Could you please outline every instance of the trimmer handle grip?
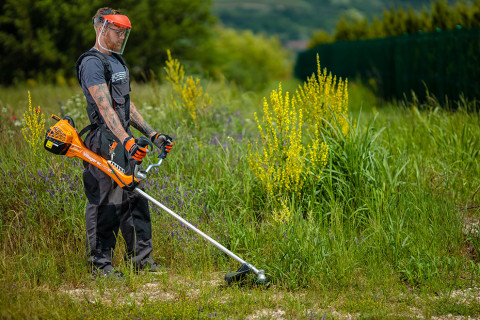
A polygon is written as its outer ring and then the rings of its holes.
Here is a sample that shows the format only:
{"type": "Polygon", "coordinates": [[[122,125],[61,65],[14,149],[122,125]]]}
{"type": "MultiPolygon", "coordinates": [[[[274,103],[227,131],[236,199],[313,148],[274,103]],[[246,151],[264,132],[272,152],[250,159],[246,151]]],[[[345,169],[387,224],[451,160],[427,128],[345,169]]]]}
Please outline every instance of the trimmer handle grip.
{"type": "MultiPolygon", "coordinates": [[[[137,145],[143,148],[143,147],[150,146],[153,150],[153,145],[150,140],[143,136],[139,137],[141,138],[136,139],[136,141],[137,145]]],[[[137,166],[141,164],[141,161],[136,161],[136,164],[137,166]]],[[[147,150],[148,152],[148,149],[147,150]]]]}
{"type": "Polygon", "coordinates": [[[161,147],[160,151],[160,155],[157,157],[160,159],[165,159],[168,154],[166,150],[166,143],[161,147]]]}
{"type": "MultiPolygon", "coordinates": [[[[166,141],[165,142],[160,149],[160,153],[159,158],[161,159],[165,159],[168,154],[167,147],[167,146],[172,144],[173,140],[170,136],[167,135],[166,137],[166,141]]],[[[171,147],[170,148],[171,150],[171,147]]]]}
{"type": "Polygon", "coordinates": [[[137,144],[142,147],[145,147],[149,145],[153,150],[153,145],[151,141],[147,138],[143,136],[141,136],[141,137],[137,139],[137,144]]]}
{"type": "MultiPolygon", "coordinates": [[[[135,164],[134,172],[134,176],[143,180],[144,179],[146,178],[146,172],[139,169],[139,165],[141,164],[141,161],[136,161],[135,164]]],[[[141,147],[145,147],[149,145],[153,150],[153,145],[151,141],[147,138],[143,136],[139,137],[141,138],[138,138],[136,143],[141,147]]]]}

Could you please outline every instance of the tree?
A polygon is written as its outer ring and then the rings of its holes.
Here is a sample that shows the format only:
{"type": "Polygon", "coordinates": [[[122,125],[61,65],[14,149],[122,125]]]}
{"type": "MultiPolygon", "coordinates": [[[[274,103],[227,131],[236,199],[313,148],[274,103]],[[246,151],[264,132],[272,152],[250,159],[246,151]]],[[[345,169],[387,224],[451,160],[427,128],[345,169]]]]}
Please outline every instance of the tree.
{"type": "Polygon", "coordinates": [[[367,20],[366,18],[357,21],[353,24],[352,29],[352,37],[355,39],[368,39],[370,34],[370,28],[367,20]]]}
{"type": "Polygon", "coordinates": [[[480,27],[480,0],[475,0],[472,6],[471,19],[471,26],[472,28],[476,28],[480,27]]]}
{"type": "Polygon", "coordinates": [[[33,0],[5,0],[0,17],[0,54],[2,58],[0,62],[1,73],[0,78],[0,83],[7,84],[17,80],[23,80],[29,78],[45,78],[51,80],[68,75],[73,76],[72,72],[79,47],[88,47],[86,43],[94,41],[94,34],[88,37],[83,29],[84,25],[80,19],[87,17],[85,21],[85,26],[91,26],[89,7],[99,1],[93,1],[88,5],[79,0],[69,0],[58,3],[54,0],[37,1],[33,0]]]}
{"type": "Polygon", "coordinates": [[[383,29],[386,36],[390,36],[397,35],[396,30],[396,24],[397,26],[396,17],[397,19],[395,9],[392,8],[391,10],[384,10],[382,15],[383,29]]]}
{"type": "Polygon", "coordinates": [[[405,20],[405,32],[412,34],[418,33],[418,32],[421,28],[421,22],[418,16],[413,9],[409,6],[407,10],[407,12],[405,20]]]}
{"type": "Polygon", "coordinates": [[[151,71],[159,71],[163,68],[163,64],[167,59],[166,49],[170,49],[176,58],[186,61],[196,60],[201,62],[202,58],[199,54],[199,47],[210,37],[210,33],[215,21],[210,12],[211,6],[211,0],[165,0],[161,1],[153,0],[128,0],[123,2],[128,5],[129,10],[127,12],[132,22],[132,31],[127,45],[128,53],[125,57],[132,67],[132,74],[137,75],[151,71]]]}
{"type": "Polygon", "coordinates": [[[335,33],[334,37],[335,41],[353,40],[354,38],[352,33],[352,29],[350,25],[350,24],[345,17],[346,16],[342,16],[336,25],[335,33]]]}
{"type": "Polygon", "coordinates": [[[372,20],[372,23],[370,29],[370,38],[380,38],[385,37],[385,33],[383,27],[382,21],[376,16],[374,16],[372,20]]]}
{"type": "Polygon", "coordinates": [[[0,68],[0,83],[7,84],[32,78],[53,81],[67,77],[75,78],[75,62],[79,55],[93,46],[95,39],[95,34],[91,19],[98,8],[105,6],[113,7],[128,15],[133,25],[132,32],[128,41],[125,57],[132,71],[132,75],[138,75],[150,70],[160,70],[166,58],[166,49],[172,49],[177,57],[187,60],[197,58],[197,49],[209,35],[209,31],[214,22],[214,18],[210,13],[211,0],[164,0],[160,2],[152,0],[143,0],[99,1],[65,0],[61,2],[54,0],[4,0],[0,8],[0,68]]]}
{"type": "Polygon", "coordinates": [[[439,28],[443,30],[452,29],[450,28],[455,27],[455,23],[453,21],[453,16],[452,11],[448,5],[447,0],[436,0],[432,5],[432,28],[439,28]]]}
{"type": "Polygon", "coordinates": [[[431,15],[429,9],[425,6],[424,5],[420,14],[420,30],[422,30],[426,32],[432,30],[432,20],[431,15]]]}
{"type": "Polygon", "coordinates": [[[308,48],[312,48],[319,45],[327,43],[333,42],[333,38],[328,32],[323,29],[321,29],[314,33],[311,40],[308,45],[308,48]]]}
{"type": "Polygon", "coordinates": [[[459,2],[454,13],[456,22],[463,27],[471,28],[472,20],[472,13],[464,2],[459,2]]]}

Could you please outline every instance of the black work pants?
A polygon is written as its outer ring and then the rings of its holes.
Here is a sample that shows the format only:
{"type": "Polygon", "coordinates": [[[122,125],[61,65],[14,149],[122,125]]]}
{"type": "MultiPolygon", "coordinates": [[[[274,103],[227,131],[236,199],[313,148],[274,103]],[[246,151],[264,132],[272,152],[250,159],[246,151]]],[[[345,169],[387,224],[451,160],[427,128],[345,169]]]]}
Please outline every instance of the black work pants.
{"type": "MultiPolygon", "coordinates": [[[[139,195],[134,191],[127,191],[118,186],[109,176],[93,165],[87,164],[83,174],[84,188],[88,201],[86,209],[86,243],[87,261],[92,267],[107,271],[113,268],[111,264],[113,252],[119,231],[121,231],[127,247],[125,260],[133,263],[135,267],[141,266],[143,261],[148,258],[152,250],[152,238],[150,214],[147,200],[139,195]]],[[[89,133],[85,140],[86,146],[91,150],[105,157],[105,151],[108,147],[109,141],[105,138],[106,134],[98,127],[89,133]]],[[[125,151],[123,145],[119,144],[115,150],[115,159],[126,158],[125,151]]],[[[117,163],[123,166],[128,162],[118,163],[117,163]]]]}

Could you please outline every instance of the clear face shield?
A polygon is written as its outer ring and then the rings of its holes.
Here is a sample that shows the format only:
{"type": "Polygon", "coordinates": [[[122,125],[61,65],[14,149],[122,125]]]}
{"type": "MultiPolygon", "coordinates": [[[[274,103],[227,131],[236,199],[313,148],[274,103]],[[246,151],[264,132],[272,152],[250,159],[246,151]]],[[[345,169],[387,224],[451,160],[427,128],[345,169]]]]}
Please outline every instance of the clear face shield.
{"type": "Polygon", "coordinates": [[[100,47],[105,50],[111,52],[119,54],[123,54],[123,52],[131,30],[131,25],[129,20],[127,16],[121,15],[103,15],[98,18],[93,22],[103,22],[102,26],[98,35],[97,41],[100,47]]]}

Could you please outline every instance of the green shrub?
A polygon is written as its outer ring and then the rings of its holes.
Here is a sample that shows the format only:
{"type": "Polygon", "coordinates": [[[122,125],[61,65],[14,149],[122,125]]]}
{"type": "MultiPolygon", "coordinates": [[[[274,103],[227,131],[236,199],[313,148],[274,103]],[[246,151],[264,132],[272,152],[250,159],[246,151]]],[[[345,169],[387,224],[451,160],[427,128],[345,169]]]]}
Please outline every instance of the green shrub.
{"type": "Polygon", "coordinates": [[[215,35],[211,41],[206,45],[206,50],[205,55],[210,56],[206,62],[206,72],[215,78],[224,78],[228,81],[232,82],[248,90],[254,90],[263,89],[267,84],[273,80],[284,78],[291,74],[291,70],[292,66],[289,54],[282,46],[279,40],[273,37],[267,37],[263,35],[256,35],[249,31],[239,31],[232,29],[217,27],[213,31],[215,35]]]}

